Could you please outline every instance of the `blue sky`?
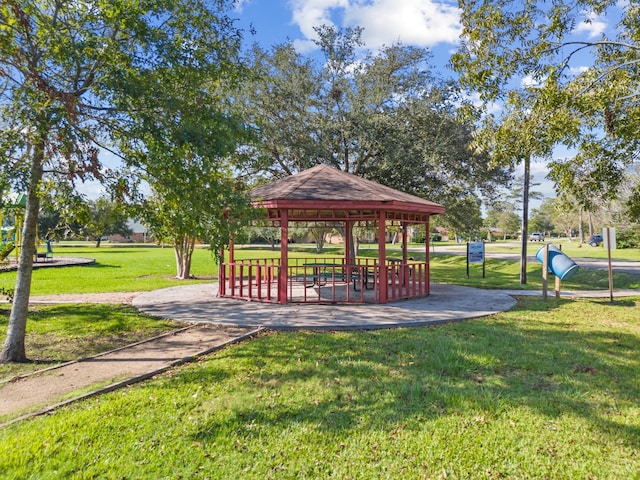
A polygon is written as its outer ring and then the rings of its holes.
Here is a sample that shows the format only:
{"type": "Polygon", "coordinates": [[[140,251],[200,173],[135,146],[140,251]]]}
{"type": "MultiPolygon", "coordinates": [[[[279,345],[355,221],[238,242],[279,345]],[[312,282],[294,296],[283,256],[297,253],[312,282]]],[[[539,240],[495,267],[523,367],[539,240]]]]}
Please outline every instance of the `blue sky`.
{"type": "Polygon", "coordinates": [[[383,45],[389,45],[399,41],[405,44],[430,48],[436,56],[436,66],[444,68],[451,52],[456,48],[460,31],[459,16],[456,2],[435,2],[429,0],[240,0],[235,13],[247,34],[247,42],[255,41],[265,48],[291,39],[299,52],[312,54],[315,47],[312,41],[314,34],[313,27],[325,24],[331,24],[341,27],[352,27],[359,26],[364,28],[363,39],[367,47],[374,50],[383,45]],[[248,34],[250,25],[256,31],[255,35],[248,34]]]}

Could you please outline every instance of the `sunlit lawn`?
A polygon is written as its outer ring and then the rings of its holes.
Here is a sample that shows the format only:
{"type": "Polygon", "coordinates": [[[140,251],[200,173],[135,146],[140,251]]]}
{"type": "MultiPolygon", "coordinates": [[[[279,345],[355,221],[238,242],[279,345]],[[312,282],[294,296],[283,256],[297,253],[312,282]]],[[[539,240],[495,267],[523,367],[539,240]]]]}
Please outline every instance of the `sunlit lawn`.
{"type": "MultiPolygon", "coordinates": [[[[32,295],[64,293],[83,293],[143,291],[184,284],[186,282],[175,279],[176,271],[173,248],[141,247],[65,247],[55,246],[55,256],[94,258],[96,264],[61,268],[44,268],[33,270],[32,295]]],[[[217,264],[210,251],[205,248],[197,248],[194,253],[191,272],[194,278],[188,282],[209,282],[217,280],[217,264]]],[[[1,272],[0,277],[0,287],[14,287],[17,272],[1,272]]],[[[278,256],[279,252],[266,248],[258,253],[260,258],[268,258],[278,256]]],[[[236,258],[240,258],[257,254],[251,250],[238,250],[236,258]]]]}
{"type": "Polygon", "coordinates": [[[75,478],[356,479],[485,478],[640,479],[640,298],[617,301],[522,299],[512,311],[486,318],[428,328],[333,333],[303,332],[274,333],[223,350],[193,365],[179,368],[152,381],[60,409],[54,414],[18,423],[0,430],[0,470],[2,478],[75,478]]]}
{"type": "MultiPolygon", "coordinates": [[[[177,369],[152,381],[64,408],[49,416],[21,422],[0,430],[0,477],[5,478],[299,478],[640,478],[640,298],[609,301],[521,298],[514,310],[486,318],[428,328],[333,333],[303,332],[274,333],[228,348],[193,365],[177,369]]],[[[178,327],[176,323],[149,318],[128,307],[113,305],[34,306],[28,323],[27,354],[42,363],[1,367],[0,378],[74,358],[83,357],[178,327]]],[[[96,258],[96,265],[34,271],[34,293],[66,293],[145,290],[184,283],[174,280],[173,250],[166,248],[99,248],[58,248],[55,254],[96,258]]],[[[518,288],[519,262],[490,260],[483,280],[480,266],[474,266],[467,280],[465,257],[439,254],[432,257],[432,281],[490,288],[518,288]]],[[[584,269],[562,288],[606,288],[606,272],[584,269]]],[[[215,280],[216,267],[209,251],[197,250],[193,272],[199,282],[215,280]]],[[[618,288],[640,288],[637,275],[615,275],[618,288]]],[[[237,258],[278,256],[278,251],[238,249],[237,258]]],[[[529,264],[529,288],[539,288],[540,265],[529,264]]],[[[8,305],[1,307],[0,343],[5,337],[8,305]]],[[[291,257],[316,255],[312,247],[298,247],[291,257]]],[[[0,285],[10,286],[15,274],[2,272],[0,285]]],[[[330,257],[343,254],[338,249],[326,251],[330,257]]],[[[389,255],[398,256],[398,250],[390,247],[389,255]]]]}
{"type": "MultiPolygon", "coordinates": [[[[31,362],[19,364],[0,364],[0,381],[5,380],[17,375],[68,361],[93,355],[148,338],[173,329],[182,328],[184,324],[172,321],[155,319],[139,313],[131,306],[105,305],[56,305],[34,307],[30,309],[25,340],[27,354],[31,362]]],[[[10,309],[8,305],[0,305],[0,344],[4,342],[10,309]]]]}
{"type": "MultiPolygon", "coordinates": [[[[608,258],[608,252],[604,248],[602,244],[598,247],[592,247],[587,244],[581,244],[576,240],[570,241],[565,238],[550,238],[546,237],[545,242],[527,242],[527,254],[533,257],[541,247],[546,243],[550,243],[561,249],[568,256],[574,258],[598,258],[603,259],[608,258]]],[[[503,253],[520,254],[521,250],[521,245],[520,241],[509,240],[505,242],[499,240],[485,244],[486,253],[503,253]]],[[[636,261],[640,261],[640,249],[633,248],[620,249],[612,250],[612,260],[636,261]]],[[[446,243],[436,242],[436,251],[440,247],[455,248],[461,251],[466,250],[466,243],[460,244],[456,244],[449,242],[446,243]]]]}
{"type": "MultiPolygon", "coordinates": [[[[56,255],[95,258],[96,264],[73,267],[36,269],[33,274],[32,294],[83,293],[145,291],[186,283],[175,279],[175,260],[172,248],[140,247],[114,247],[104,246],[99,248],[89,247],[56,247],[56,255]]],[[[431,267],[433,283],[449,283],[487,288],[526,289],[541,289],[541,264],[529,261],[527,286],[520,285],[519,278],[520,267],[518,261],[487,260],[485,278],[482,278],[482,268],[478,265],[471,265],[470,278],[466,279],[466,262],[464,256],[432,254],[431,267]]],[[[209,282],[217,280],[217,265],[210,251],[205,248],[195,250],[192,271],[194,279],[186,282],[209,282]]],[[[582,269],[571,281],[563,283],[562,289],[608,289],[608,276],[605,270],[582,269]]],[[[315,254],[315,248],[310,246],[296,246],[290,253],[290,258],[302,257],[334,257],[343,255],[342,247],[327,247],[321,255],[315,254]]],[[[279,251],[265,247],[236,249],[236,258],[270,258],[279,256],[279,251]]],[[[640,276],[615,273],[614,284],[616,289],[640,288],[640,276]]],[[[15,283],[16,272],[2,272],[0,276],[0,287],[12,288],[15,283]]],[[[361,251],[362,256],[377,257],[377,249],[364,247],[361,251]]],[[[400,257],[400,251],[390,245],[387,251],[389,256],[400,257]]],[[[426,253],[414,250],[411,254],[416,260],[423,260],[426,253]]]]}

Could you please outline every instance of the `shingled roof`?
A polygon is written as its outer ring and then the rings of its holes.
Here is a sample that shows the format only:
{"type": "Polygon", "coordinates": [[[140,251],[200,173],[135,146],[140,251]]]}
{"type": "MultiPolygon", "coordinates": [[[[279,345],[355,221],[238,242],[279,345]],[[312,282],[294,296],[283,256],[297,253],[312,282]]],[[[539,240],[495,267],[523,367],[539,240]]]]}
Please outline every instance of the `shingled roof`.
{"type": "Polygon", "coordinates": [[[444,213],[444,207],[439,204],[396,190],[366,179],[323,165],[319,165],[302,172],[276,181],[270,184],[255,188],[250,194],[254,204],[269,209],[288,209],[290,217],[324,217],[341,218],[358,216],[363,218],[373,216],[382,209],[393,214],[388,218],[404,218],[405,214],[418,215],[421,220],[428,215],[444,213]],[[311,215],[311,209],[317,212],[311,215]],[[317,214],[321,210],[325,214],[317,214]],[[326,214],[330,211],[331,215],[326,214]]]}

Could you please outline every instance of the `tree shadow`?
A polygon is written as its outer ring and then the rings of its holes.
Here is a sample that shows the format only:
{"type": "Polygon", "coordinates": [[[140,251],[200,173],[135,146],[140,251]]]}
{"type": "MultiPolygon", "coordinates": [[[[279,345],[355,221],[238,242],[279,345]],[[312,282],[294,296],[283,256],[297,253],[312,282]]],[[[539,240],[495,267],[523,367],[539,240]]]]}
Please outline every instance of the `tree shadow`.
{"type": "Polygon", "coordinates": [[[307,424],[318,430],[346,437],[353,428],[362,428],[363,418],[372,431],[412,419],[434,419],[467,411],[481,411],[497,415],[506,408],[526,407],[552,419],[558,419],[568,413],[582,418],[605,435],[624,438],[631,446],[640,447],[640,428],[616,420],[611,413],[611,400],[632,406],[640,395],[637,373],[640,369],[640,338],[634,334],[604,330],[575,331],[569,323],[541,323],[534,328],[514,322],[483,320],[436,327],[387,331],[323,334],[281,334],[286,341],[256,341],[225,353],[233,361],[246,369],[243,381],[233,386],[232,392],[260,399],[233,407],[224,417],[214,416],[199,424],[192,436],[199,441],[214,439],[219,432],[232,430],[241,435],[257,425],[284,429],[293,422],[307,424]],[[298,388],[320,388],[318,398],[308,402],[290,394],[298,388]],[[602,398],[588,396],[594,390],[607,392],[602,398]],[[274,371],[273,365],[287,366],[284,371],[274,371]]]}

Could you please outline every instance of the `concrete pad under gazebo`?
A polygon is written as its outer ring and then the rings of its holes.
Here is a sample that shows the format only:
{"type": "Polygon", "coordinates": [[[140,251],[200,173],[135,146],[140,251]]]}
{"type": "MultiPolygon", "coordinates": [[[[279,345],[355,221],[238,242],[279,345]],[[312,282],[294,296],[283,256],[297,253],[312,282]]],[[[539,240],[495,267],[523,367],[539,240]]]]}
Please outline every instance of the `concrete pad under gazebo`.
{"type": "Polygon", "coordinates": [[[235,260],[232,245],[229,252],[229,260],[221,264],[219,282],[220,296],[224,297],[284,304],[293,303],[386,303],[393,300],[423,297],[430,293],[429,250],[430,215],[444,213],[444,206],[323,165],[318,166],[254,189],[251,196],[255,207],[265,209],[268,221],[281,229],[280,259],[263,259],[235,260]],[[343,258],[289,258],[289,228],[291,224],[334,227],[341,225],[345,233],[345,253],[343,258]],[[378,240],[378,258],[352,258],[350,233],[355,224],[376,225],[378,240]],[[409,225],[425,225],[425,261],[410,261],[407,252],[407,229],[409,225]],[[389,222],[402,226],[402,260],[387,259],[385,245],[386,227],[389,222]]]}

